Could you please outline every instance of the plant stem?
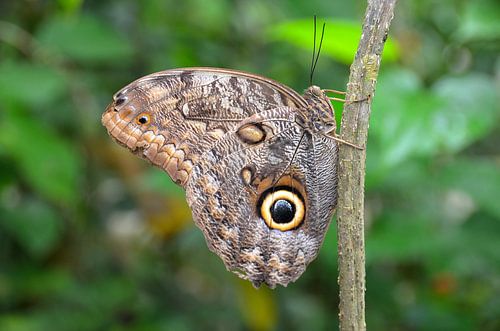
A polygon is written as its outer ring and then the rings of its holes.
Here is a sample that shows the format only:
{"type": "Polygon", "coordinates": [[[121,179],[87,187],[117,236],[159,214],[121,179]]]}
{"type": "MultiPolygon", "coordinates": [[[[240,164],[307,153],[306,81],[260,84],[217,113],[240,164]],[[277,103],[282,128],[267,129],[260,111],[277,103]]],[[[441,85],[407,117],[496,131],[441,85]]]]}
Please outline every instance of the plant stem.
{"type": "MultiPolygon", "coordinates": [[[[338,241],[339,287],[340,294],[339,313],[339,326],[341,331],[352,330],[366,330],[365,313],[365,255],[364,232],[364,190],[366,149],[359,150],[345,144],[340,144],[339,151],[339,192],[337,230],[338,241]]],[[[362,35],[354,61],[350,69],[350,77],[347,87],[346,102],[343,113],[341,127],[341,138],[359,146],[366,146],[370,111],[380,64],[381,55],[393,15],[396,0],[369,0],[362,31],[362,35]]]]}

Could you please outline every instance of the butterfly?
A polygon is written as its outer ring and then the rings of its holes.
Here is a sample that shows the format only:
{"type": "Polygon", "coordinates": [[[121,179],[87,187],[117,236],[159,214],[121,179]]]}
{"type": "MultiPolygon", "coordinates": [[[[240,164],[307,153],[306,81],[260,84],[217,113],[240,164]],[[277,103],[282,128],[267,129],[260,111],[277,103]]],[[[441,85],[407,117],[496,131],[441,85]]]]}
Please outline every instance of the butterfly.
{"type": "Polygon", "coordinates": [[[217,68],[184,68],[162,71],[140,78],[118,91],[102,116],[102,122],[111,137],[121,145],[165,171],[174,181],[185,189],[187,202],[191,209],[195,224],[202,230],[209,248],[221,258],[227,269],[252,282],[255,287],[265,284],[273,289],[278,284],[285,286],[298,279],[308,265],[318,254],[337,204],[337,167],[338,141],[334,110],[325,90],[313,85],[301,95],[285,85],[259,75],[233,70],[217,68]]]}

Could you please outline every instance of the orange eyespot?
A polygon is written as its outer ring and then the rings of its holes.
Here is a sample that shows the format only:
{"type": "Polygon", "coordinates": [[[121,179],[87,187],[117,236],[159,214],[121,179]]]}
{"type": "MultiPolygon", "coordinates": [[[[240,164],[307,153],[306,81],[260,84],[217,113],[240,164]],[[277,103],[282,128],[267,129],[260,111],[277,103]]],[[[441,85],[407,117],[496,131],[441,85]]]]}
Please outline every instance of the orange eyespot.
{"type": "Polygon", "coordinates": [[[136,118],[136,123],[140,125],[150,124],[150,115],[145,113],[140,113],[136,118]]]}
{"type": "Polygon", "coordinates": [[[298,227],[303,221],[305,217],[305,208],[304,203],[299,194],[289,190],[286,188],[281,188],[275,191],[268,191],[263,198],[260,208],[260,213],[262,218],[271,229],[276,229],[282,231],[287,231],[298,227]]]}

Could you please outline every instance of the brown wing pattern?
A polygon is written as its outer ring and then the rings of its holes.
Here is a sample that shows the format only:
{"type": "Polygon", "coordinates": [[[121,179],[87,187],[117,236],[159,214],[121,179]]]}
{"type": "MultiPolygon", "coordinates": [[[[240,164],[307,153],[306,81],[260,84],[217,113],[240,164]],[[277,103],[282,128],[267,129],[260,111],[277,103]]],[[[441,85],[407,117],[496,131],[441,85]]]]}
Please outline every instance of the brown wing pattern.
{"type": "Polygon", "coordinates": [[[268,122],[265,118],[276,118],[290,110],[277,108],[254,115],[238,125],[243,128],[247,123],[261,123],[269,129],[264,140],[255,145],[248,145],[236,134],[238,127],[225,135],[218,141],[203,156],[203,161],[195,165],[192,177],[186,188],[188,202],[192,210],[194,220],[205,236],[209,248],[220,256],[228,269],[251,281],[257,287],[264,283],[273,289],[277,284],[285,285],[297,279],[316,256],[322,243],[336,204],[336,144],[333,140],[323,137],[315,137],[291,121],[292,117],[268,122]],[[290,231],[282,231],[270,228],[263,220],[259,211],[261,199],[266,192],[275,188],[284,187],[299,194],[304,201],[305,215],[303,223],[290,231]]]}
{"type": "Polygon", "coordinates": [[[252,74],[224,69],[204,68],[191,68],[164,71],[140,78],[117,92],[101,119],[111,136],[118,142],[167,172],[171,178],[186,189],[187,200],[192,210],[194,221],[203,232],[209,248],[220,256],[228,268],[259,287],[263,282],[271,287],[296,280],[318,253],[336,204],[336,183],[337,143],[327,135],[331,131],[333,110],[327,98],[317,86],[307,90],[304,98],[289,88],[272,80],[252,74]]]}
{"type": "Polygon", "coordinates": [[[114,139],[134,152],[167,171],[174,181],[185,186],[194,162],[198,162],[199,156],[218,139],[242,120],[256,113],[269,109],[285,106],[292,108],[303,107],[307,105],[303,98],[288,87],[266,78],[242,72],[224,69],[204,68],[190,68],[170,70],[152,74],[136,80],[115,94],[113,100],[102,117],[102,121],[114,139]]]}

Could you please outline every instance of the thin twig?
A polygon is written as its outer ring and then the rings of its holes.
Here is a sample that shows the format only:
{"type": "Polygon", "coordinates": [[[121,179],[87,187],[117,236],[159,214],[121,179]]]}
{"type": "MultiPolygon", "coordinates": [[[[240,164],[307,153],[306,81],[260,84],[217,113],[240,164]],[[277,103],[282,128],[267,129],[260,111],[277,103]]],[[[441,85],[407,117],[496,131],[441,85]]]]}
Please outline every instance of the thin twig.
{"type": "MultiPolygon", "coordinates": [[[[346,145],[340,144],[339,151],[339,189],[338,216],[337,224],[340,302],[339,307],[339,322],[341,331],[352,330],[366,330],[365,315],[365,263],[364,228],[364,188],[366,149],[358,150],[346,145]]],[[[361,100],[357,102],[347,103],[344,108],[341,127],[341,138],[359,146],[366,146],[370,111],[380,64],[381,55],[393,15],[396,0],[369,0],[365,16],[361,38],[354,61],[351,66],[350,77],[347,89],[346,100],[361,100]]]]}

